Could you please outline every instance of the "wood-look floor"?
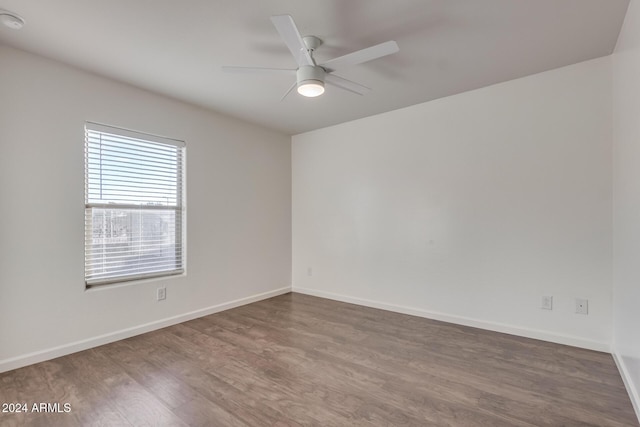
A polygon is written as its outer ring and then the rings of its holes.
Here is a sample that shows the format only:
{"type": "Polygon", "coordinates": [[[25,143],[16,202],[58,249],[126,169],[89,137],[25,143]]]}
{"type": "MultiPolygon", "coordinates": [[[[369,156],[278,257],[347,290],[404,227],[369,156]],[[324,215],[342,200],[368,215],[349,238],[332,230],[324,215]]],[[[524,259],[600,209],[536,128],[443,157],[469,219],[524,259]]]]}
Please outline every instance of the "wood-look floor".
{"type": "Polygon", "coordinates": [[[114,426],[287,426],[291,425],[344,426],[358,425],[411,426],[633,426],[639,425],[611,355],[393,313],[297,294],[288,294],[0,375],[0,402],[54,402],[71,404],[71,413],[0,414],[0,425],[83,426],[97,425],[114,426]]]}

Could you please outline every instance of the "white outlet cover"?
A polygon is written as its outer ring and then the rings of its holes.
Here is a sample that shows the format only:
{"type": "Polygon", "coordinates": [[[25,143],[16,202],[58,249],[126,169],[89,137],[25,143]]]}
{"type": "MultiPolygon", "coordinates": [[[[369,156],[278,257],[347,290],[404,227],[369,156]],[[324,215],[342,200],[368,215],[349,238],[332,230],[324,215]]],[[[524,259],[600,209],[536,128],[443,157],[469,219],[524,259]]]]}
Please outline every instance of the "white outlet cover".
{"type": "Polygon", "coordinates": [[[543,309],[548,310],[552,310],[553,306],[553,297],[551,296],[543,296],[541,300],[541,304],[540,308],[543,309]]]}
{"type": "Polygon", "coordinates": [[[578,314],[582,314],[587,315],[588,313],[588,300],[586,299],[576,298],[576,313],[578,314]]]}

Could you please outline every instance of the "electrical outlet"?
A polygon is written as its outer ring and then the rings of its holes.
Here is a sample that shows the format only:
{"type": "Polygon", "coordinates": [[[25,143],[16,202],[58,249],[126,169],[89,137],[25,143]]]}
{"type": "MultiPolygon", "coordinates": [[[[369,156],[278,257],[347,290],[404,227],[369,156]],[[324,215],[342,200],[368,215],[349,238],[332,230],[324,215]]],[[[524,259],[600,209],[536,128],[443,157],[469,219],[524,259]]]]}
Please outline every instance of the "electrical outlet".
{"type": "Polygon", "coordinates": [[[588,313],[588,300],[586,299],[576,298],[576,313],[578,314],[582,314],[587,315],[588,313]]]}
{"type": "Polygon", "coordinates": [[[553,304],[553,297],[551,296],[543,296],[541,300],[541,305],[540,307],[541,309],[552,310],[553,304]]]}
{"type": "Polygon", "coordinates": [[[157,301],[165,300],[166,298],[166,288],[164,287],[157,289],[157,301]]]}
{"type": "Polygon", "coordinates": [[[312,267],[308,267],[307,270],[307,274],[310,278],[313,274],[312,267]]]}

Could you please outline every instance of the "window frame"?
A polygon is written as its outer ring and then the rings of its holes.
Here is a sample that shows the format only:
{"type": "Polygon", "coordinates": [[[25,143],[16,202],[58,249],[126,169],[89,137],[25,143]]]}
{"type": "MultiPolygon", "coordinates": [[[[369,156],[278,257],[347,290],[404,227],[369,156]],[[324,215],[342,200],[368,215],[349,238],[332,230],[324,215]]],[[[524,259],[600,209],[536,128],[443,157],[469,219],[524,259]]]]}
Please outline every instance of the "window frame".
{"type": "MultiPolygon", "coordinates": [[[[186,145],[184,141],[87,121],[85,125],[84,151],[85,183],[85,220],[84,245],[85,267],[84,279],[86,288],[111,284],[137,281],[147,279],[179,275],[186,273],[186,163],[186,145]],[[116,138],[140,142],[153,145],[175,147],[175,204],[158,205],[145,202],[144,198],[151,194],[142,192],[145,196],[129,203],[108,201],[96,202],[90,194],[91,179],[96,179],[91,170],[95,166],[95,160],[90,160],[91,143],[89,135],[97,136],[111,135],[116,138]],[[97,210],[103,210],[105,216],[110,211],[130,216],[139,215],[138,220],[142,229],[143,216],[155,212],[173,212],[173,227],[170,227],[174,236],[173,242],[175,253],[175,269],[161,269],[171,263],[161,265],[154,270],[144,271],[148,266],[141,262],[133,265],[140,271],[124,274],[111,272],[101,276],[95,272],[97,263],[94,257],[96,253],[93,216],[97,210]]],[[[127,160],[132,161],[134,156],[140,156],[140,152],[134,152],[127,160]]],[[[134,241],[139,244],[144,242],[144,238],[137,237],[134,241]]],[[[109,258],[103,249],[102,260],[109,258]]],[[[127,250],[128,255],[134,255],[134,250],[127,250]]],[[[104,184],[100,174],[100,187],[104,184]]],[[[122,187],[129,188],[134,185],[126,185],[122,187]]],[[[100,162],[102,162],[102,152],[100,152],[100,162]]],[[[141,258],[142,249],[137,255],[141,258]]]]}

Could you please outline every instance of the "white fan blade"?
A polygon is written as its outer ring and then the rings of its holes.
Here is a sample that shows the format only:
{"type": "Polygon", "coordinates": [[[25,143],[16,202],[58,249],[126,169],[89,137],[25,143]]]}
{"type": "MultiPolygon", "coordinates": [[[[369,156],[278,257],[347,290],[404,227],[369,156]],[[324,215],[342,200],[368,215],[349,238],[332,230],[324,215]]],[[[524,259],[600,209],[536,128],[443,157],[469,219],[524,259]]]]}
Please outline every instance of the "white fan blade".
{"type": "Polygon", "coordinates": [[[356,51],[346,55],[327,61],[319,66],[324,68],[329,72],[350,66],[359,64],[398,52],[399,48],[395,41],[389,41],[371,47],[356,51]]]}
{"type": "Polygon", "coordinates": [[[371,89],[367,87],[346,79],[345,79],[334,74],[325,74],[325,82],[359,95],[364,95],[370,91],[371,89]]]}
{"type": "Polygon", "coordinates": [[[281,101],[283,101],[293,89],[297,86],[297,82],[294,82],[285,93],[280,100],[281,101]]]}
{"type": "Polygon", "coordinates": [[[266,74],[264,73],[273,74],[293,74],[297,71],[293,69],[264,68],[258,67],[250,67],[228,66],[223,66],[222,71],[230,73],[248,73],[252,74],[255,73],[259,73],[266,74]]]}
{"type": "Polygon", "coordinates": [[[298,66],[309,65],[315,65],[311,56],[306,47],[293,19],[290,15],[277,15],[270,18],[282,38],[294,57],[298,66]]]}

